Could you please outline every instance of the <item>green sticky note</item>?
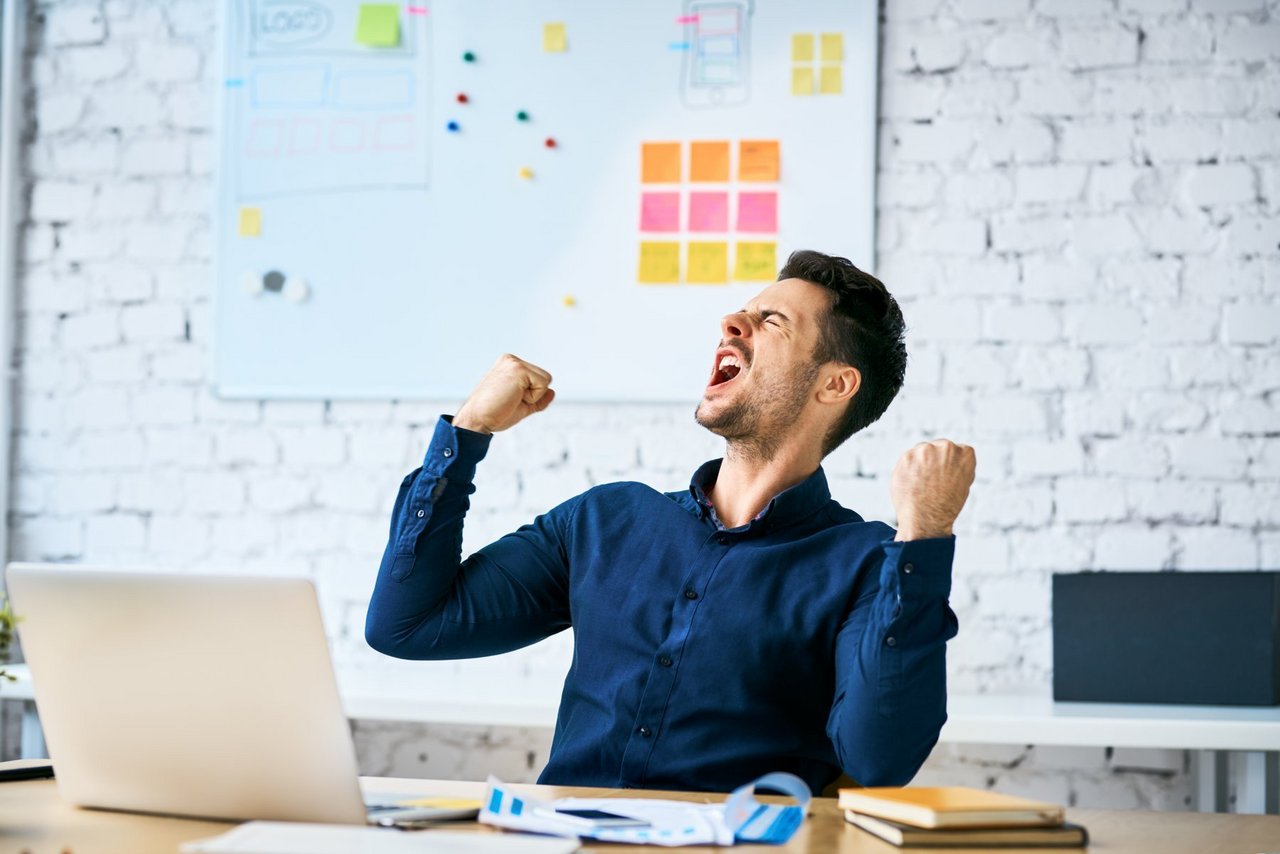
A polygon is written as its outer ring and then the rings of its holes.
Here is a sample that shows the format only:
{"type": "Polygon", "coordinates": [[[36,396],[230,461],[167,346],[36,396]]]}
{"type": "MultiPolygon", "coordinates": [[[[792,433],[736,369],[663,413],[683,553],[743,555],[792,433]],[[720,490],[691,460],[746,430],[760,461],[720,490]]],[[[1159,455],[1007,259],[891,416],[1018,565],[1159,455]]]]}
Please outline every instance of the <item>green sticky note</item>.
{"type": "Polygon", "coordinates": [[[400,43],[399,5],[395,4],[371,3],[363,3],[359,9],[356,36],[356,42],[369,47],[397,47],[400,43]]]}

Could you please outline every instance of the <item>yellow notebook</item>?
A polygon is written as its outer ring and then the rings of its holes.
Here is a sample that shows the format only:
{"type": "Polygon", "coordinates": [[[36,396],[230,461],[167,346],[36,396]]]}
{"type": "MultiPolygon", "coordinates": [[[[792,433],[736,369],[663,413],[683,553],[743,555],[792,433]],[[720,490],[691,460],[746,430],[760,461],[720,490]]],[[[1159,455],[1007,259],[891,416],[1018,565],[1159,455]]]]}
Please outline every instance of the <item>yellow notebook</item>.
{"type": "Polygon", "coordinates": [[[967,787],[868,787],[839,789],[839,808],[925,828],[1047,826],[1062,824],[1065,810],[1059,806],[967,787]]]}

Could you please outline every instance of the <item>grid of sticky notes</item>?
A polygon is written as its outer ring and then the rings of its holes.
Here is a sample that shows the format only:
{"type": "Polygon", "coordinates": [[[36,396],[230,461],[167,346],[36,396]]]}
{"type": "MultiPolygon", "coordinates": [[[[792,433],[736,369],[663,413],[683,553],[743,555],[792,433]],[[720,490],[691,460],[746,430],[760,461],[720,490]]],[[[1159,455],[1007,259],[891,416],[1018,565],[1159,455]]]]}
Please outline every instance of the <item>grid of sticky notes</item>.
{"type": "Polygon", "coordinates": [[[844,37],[842,33],[797,33],[792,35],[791,56],[791,93],[798,96],[843,94],[844,37]]]}
{"type": "Polygon", "coordinates": [[[726,284],[732,281],[773,281],[777,271],[778,185],[780,178],[780,143],[776,140],[710,140],[685,142],[648,142],[641,144],[640,242],[637,280],[643,284],[726,284]]]}

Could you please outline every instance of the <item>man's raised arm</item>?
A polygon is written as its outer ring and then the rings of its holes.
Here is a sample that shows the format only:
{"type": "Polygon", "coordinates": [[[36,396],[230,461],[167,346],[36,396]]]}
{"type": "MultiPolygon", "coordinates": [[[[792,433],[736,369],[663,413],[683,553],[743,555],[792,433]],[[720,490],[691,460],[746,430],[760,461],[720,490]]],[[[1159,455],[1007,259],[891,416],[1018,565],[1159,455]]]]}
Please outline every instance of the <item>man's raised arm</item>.
{"type": "Polygon", "coordinates": [[[945,643],[957,633],[957,619],[948,604],[955,539],[951,531],[973,481],[976,464],[973,448],[943,440],[917,444],[900,459],[892,474],[891,491],[900,525],[894,540],[884,542],[878,566],[870,567],[856,601],[836,640],[836,695],[826,727],[844,772],[864,786],[906,785],[927,758],[946,719],[945,643]]]}
{"type": "Polygon", "coordinates": [[[373,648],[395,657],[419,659],[477,657],[522,647],[569,626],[568,569],[565,559],[563,523],[569,511],[563,504],[495,544],[461,561],[462,529],[476,467],[487,451],[491,436],[548,407],[555,397],[549,373],[512,355],[502,356],[451,420],[443,416],[437,424],[421,468],[408,475],[400,486],[392,515],[389,540],[382,559],[366,622],[366,639],[373,648]]]}

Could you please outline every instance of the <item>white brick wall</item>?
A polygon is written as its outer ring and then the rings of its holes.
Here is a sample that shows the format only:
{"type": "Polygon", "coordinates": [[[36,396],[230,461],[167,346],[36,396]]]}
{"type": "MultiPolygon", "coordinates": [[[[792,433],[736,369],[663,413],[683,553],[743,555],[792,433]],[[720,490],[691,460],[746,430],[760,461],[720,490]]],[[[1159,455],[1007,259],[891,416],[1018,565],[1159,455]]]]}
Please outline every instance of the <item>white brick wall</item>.
{"type": "MultiPolygon", "coordinates": [[[[1079,569],[1240,568],[1280,562],[1280,80],[1280,2],[1263,0],[887,0],[884,11],[879,180],[879,271],[904,304],[913,356],[906,389],[885,418],[828,461],[835,496],[872,518],[890,515],[886,478],[898,454],[914,442],[944,434],[976,445],[981,463],[971,505],[960,521],[954,603],[963,623],[949,663],[953,690],[1046,689],[1051,673],[1049,575],[1079,569]]],[[[17,558],[311,571],[319,581],[340,667],[418,676],[420,665],[396,669],[360,643],[361,621],[396,485],[422,451],[436,414],[457,403],[220,401],[208,393],[210,220],[213,186],[215,2],[42,2],[33,25],[26,171],[30,188],[19,296],[12,556],[17,558]]],[[[483,544],[592,483],[627,477],[674,489],[719,446],[680,406],[560,406],[494,442],[466,529],[467,549],[483,544]]],[[[1186,807],[1189,793],[1182,754],[969,746],[939,749],[920,780],[991,785],[1084,806],[1186,807]]],[[[473,776],[496,767],[514,779],[532,777],[546,757],[546,732],[473,728],[359,726],[362,765],[375,772],[473,776]]],[[[572,640],[566,635],[512,657],[437,667],[434,679],[475,673],[540,684],[560,678],[572,640]]]]}

